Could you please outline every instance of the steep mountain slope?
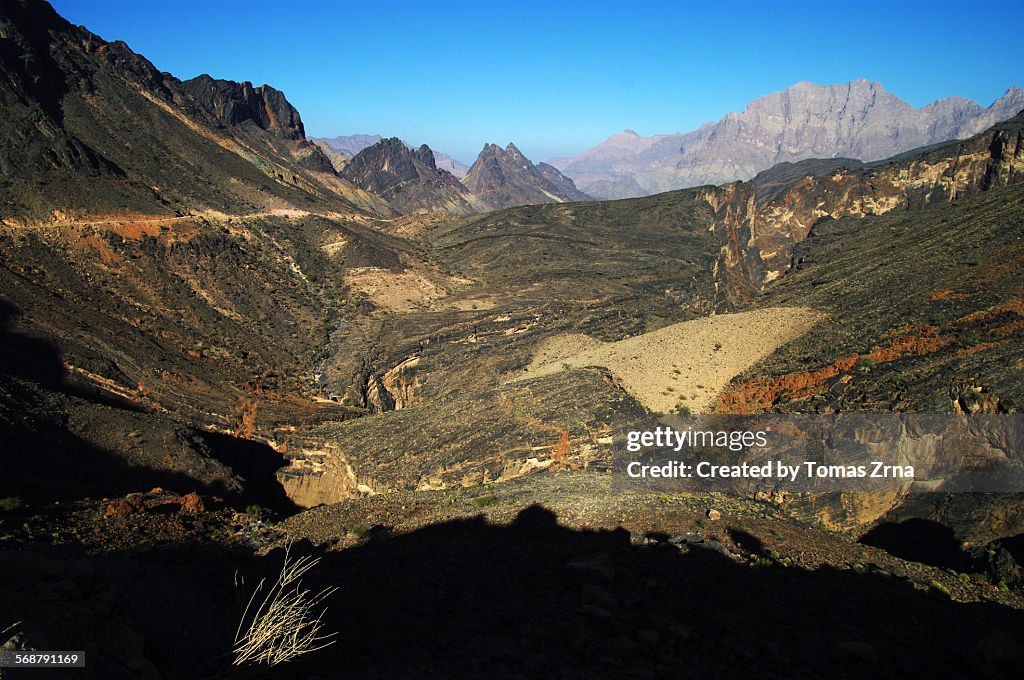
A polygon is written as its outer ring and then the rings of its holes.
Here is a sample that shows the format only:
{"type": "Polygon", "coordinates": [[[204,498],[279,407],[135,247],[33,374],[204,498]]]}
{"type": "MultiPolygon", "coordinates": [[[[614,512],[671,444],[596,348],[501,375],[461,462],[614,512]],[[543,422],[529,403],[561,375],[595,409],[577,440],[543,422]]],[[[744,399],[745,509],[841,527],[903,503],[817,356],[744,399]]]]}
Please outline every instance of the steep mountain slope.
{"type": "Polygon", "coordinates": [[[391,205],[403,213],[444,211],[456,215],[470,214],[483,207],[452,174],[436,167],[433,152],[425,144],[413,151],[397,138],[390,138],[378,142],[362,150],[349,161],[341,172],[341,176],[361,188],[386,200],[391,205]]]}
{"type": "Polygon", "coordinates": [[[793,244],[802,240],[821,218],[859,217],[944,205],[993,188],[1020,182],[1024,168],[1024,116],[1018,116],[963,141],[950,142],[862,166],[840,161],[834,171],[827,172],[832,162],[797,164],[809,170],[807,176],[792,182],[784,188],[756,182],[740,183],[697,190],[715,208],[713,227],[729,245],[723,251],[719,266],[743,272],[742,276],[758,287],[781,276],[790,267],[793,244]]]}
{"type": "Polygon", "coordinates": [[[276,89],[198,78],[185,83],[160,72],[122,43],[106,43],[84,29],[71,26],[44,3],[11,1],[4,4],[4,37],[0,46],[0,98],[5,110],[0,148],[2,202],[0,214],[44,219],[88,213],[171,213],[210,210],[237,213],[284,207],[350,210],[357,206],[388,212],[384,203],[338,179],[317,146],[305,140],[300,117],[276,89]],[[38,188],[46,184],[45,202],[38,188]],[[129,118],[132,125],[118,125],[129,118]]]}
{"type": "Polygon", "coordinates": [[[552,166],[543,163],[536,166],[519,151],[511,142],[505,149],[493,144],[486,144],[463,180],[463,184],[478,198],[494,209],[523,205],[590,200],[587,195],[577,190],[573,182],[552,166]]]}
{"type": "MultiPolygon", "coordinates": [[[[799,514],[783,501],[708,493],[656,493],[620,485],[613,473],[619,424],[647,419],[679,397],[728,410],[934,410],[949,413],[1021,410],[1024,119],[1018,118],[969,139],[869,165],[829,159],[773,168],[754,182],[687,189],[630,200],[529,205],[451,219],[391,215],[384,204],[330,172],[303,138],[298,115],[275,90],[202,78],[185,84],[149,70],[140,58],[57,21],[45,4],[2,4],[3,118],[35,161],[26,165],[13,141],[0,148],[14,194],[0,224],[0,561],[0,645],[87,650],[82,678],[259,676],[264,669],[228,667],[245,597],[281,571],[282,545],[304,559],[303,589],[340,588],[321,623],[341,640],[289,669],[301,676],[417,677],[426,665],[442,677],[622,677],[693,675],[760,677],[777,666],[789,677],[942,676],[1017,678],[1020,670],[1024,513],[1019,495],[936,501],[942,568],[911,562],[817,525],[856,532],[901,499],[810,499],[799,514]],[[534,374],[531,365],[566,337],[605,351],[561,351],[534,374]],[[776,346],[777,350],[717,394],[718,382],[776,346]],[[332,504],[275,521],[274,512],[297,512],[292,505],[332,504]],[[18,67],[21,44],[46,45],[18,67]],[[721,372],[703,382],[704,365],[721,372]]],[[[519,160],[519,170],[494,163],[496,195],[550,200],[559,176],[519,160]]],[[[407,163],[418,181],[430,166],[427,150],[395,149],[369,175],[407,163]]]]}
{"type": "Polygon", "coordinates": [[[335,172],[340,173],[351,159],[352,156],[346,154],[335,150],[322,140],[313,139],[314,142],[320,149],[330,162],[335,172]]]}
{"type": "Polygon", "coordinates": [[[722,408],[745,412],[770,409],[790,412],[885,411],[992,413],[1019,412],[1024,406],[1024,386],[1018,378],[1024,349],[1024,279],[1019,268],[1024,253],[1024,183],[1018,182],[954,201],[910,210],[893,210],[881,216],[823,218],[793,250],[794,267],[750,303],[756,307],[805,303],[830,314],[804,338],[781,350],[752,376],[739,380],[721,399],[722,408]]]}
{"type": "Polygon", "coordinates": [[[330,331],[345,318],[371,306],[347,287],[351,271],[403,272],[425,266],[412,247],[369,226],[394,212],[382,200],[337,177],[316,146],[305,140],[300,115],[277,90],[202,77],[184,82],[156,71],[144,58],[64,21],[43,1],[3,2],[0,18],[0,126],[5,131],[0,146],[0,291],[4,341],[0,348],[0,415],[13,449],[0,494],[64,493],[68,485],[100,494],[118,492],[119,478],[192,485],[238,491],[239,480],[216,459],[250,443],[273,470],[281,455],[264,446],[235,438],[272,441],[275,430],[300,420],[345,419],[353,412],[332,403],[314,401],[319,394],[313,379],[330,331]],[[76,456],[75,470],[52,484],[40,470],[63,469],[65,456],[76,456]]]}
{"type": "Polygon", "coordinates": [[[685,187],[749,179],[776,164],[812,158],[849,157],[870,162],[933,143],[969,137],[1024,110],[1024,90],[1013,87],[986,109],[961,97],[950,97],[917,110],[885,90],[880,84],[860,79],[846,84],[821,86],[804,82],[754,101],[741,113],[731,113],[692,132],[644,138],[627,130],[573,159],[560,159],[556,165],[590,195],[607,198],[641,195],[685,187]]]}
{"type": "Polygon", "coordinates": [[[449,172],[437,166],[433,151],[424,145],[414,150],[397,138],[389,138],[362,149],[353,159],[334,159],[341,168],[341,177],[358,187],[384,199],[394,208],[404,214],[442,212],[457,216],[521,205],[588,200],[587,196],[577,190],[572,182],[552,166],[545,163],[535,165],[512,144],[505,149],[492,145],[486,145],[475,163],[461,182],[449,172]]]}

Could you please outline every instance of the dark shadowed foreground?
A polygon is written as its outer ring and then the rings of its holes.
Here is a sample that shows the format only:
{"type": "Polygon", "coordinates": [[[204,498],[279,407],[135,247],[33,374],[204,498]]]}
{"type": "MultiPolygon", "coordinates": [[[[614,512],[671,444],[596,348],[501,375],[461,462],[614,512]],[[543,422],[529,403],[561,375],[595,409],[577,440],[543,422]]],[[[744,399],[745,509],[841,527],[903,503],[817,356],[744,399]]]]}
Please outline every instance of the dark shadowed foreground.
{"type": "MultiPolygon", "coordinates": [[[[693,543],[693,536],[654,535],[640,545],[626,530],[578,531],[560,526],[551,511],[532,505],[503,527],[478,518],[438,523],[400,536],[368,529],[360,545],[322,554],[322,562],[305,578],[307,587],[337,586],[325,619],[327,629],[337,633],[336,644],[288,667],[299,677],[394,678],[688,677],[717,678],[923,677],[1016,677],[1022,661],[1022,612],[992,603],[958,604],[939,585],[926,591],[870,562],[857,571],[791,566],[742,529],[730,529],[731,538],[693,543]],[[740,563],[733,549],[757,559],[740,563]]],[[[74,549],[52,548],[49,556],[27,551],[0,553],[5,578],[0,586],[0,620],[21,616],[24,633],[51,648],[86,648],[90,668],[65,677],[122,678],[235,676],[226,670],[228,648],[242,601],[260,577],[273,576],[283,557],[280,548],[261,558],[211,542],[141,552],[131,557],[76,557],[74,549]]],[[[216,522],[215,512],[176,521],[181,523],[216,522]]],[[[299,542],[292,553],[309,554],[323,550],[299,542]]]]}

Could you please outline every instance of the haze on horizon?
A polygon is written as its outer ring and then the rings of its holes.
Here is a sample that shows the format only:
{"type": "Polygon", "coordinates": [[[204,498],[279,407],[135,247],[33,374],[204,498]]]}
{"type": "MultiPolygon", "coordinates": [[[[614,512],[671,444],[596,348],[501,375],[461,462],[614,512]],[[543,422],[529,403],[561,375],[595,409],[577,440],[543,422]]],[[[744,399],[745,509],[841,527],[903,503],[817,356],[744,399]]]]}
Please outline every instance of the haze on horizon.
{"type": "Polygon", "coordinates": [[[772,6],[747,0],[723,5],[664,2],[517,2],[506,5],[469,2],[394,2],[385,10],[352,1],[298,0],[287,7],[265,0],[202,3],[187,8],[169,0],[51,0],[58,12],[108,40],[123,40],[158,67],[183,79],[206,73],[218,78],[269,84],[281,90],[300,111],[309,137],[378,133],[428,145],[470,163],[485,142],[514,143],[533,161],[574,155],[629,127],[642,135],[687,131],[743,108],[754,99],[805,80],[828,85],[867,77],[916,107],[957,94],[987,107],[1010,86],[1024,84],[1016,43],[993,34],[993,26],[1012,26],[1024,19],[1024,7],[1012,2],[863,2],[853,6],[799,1],[772,6]]]}

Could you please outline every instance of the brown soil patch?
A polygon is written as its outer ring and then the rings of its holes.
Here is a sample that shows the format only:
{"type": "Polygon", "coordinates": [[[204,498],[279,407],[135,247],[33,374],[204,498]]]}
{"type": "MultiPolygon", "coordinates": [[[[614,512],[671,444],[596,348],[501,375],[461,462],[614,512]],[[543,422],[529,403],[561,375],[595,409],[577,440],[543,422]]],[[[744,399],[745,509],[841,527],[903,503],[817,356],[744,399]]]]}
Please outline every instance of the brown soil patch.
{"type": "Polygon", "coordinates": [[[427,307],[434,301],[446,296],[447,292],[443,286],[422,274],[410,269],[399,272],[379,268],[368,267],[349,270],[345,277],[345,284],[352,289],[362,293],[377,307],[394,312],[407,312],[427,307]]]}
{"type": "Polygon", "coordinates": [[[548,339],[539,346],[530,365],[513,379],[518,380],[538,377],[577,367],[602,366],[610,370],[625,389],[654,411],[672,412],[682,404],[694,412],[709,412],[718,394],[730,381],[784,344],[802,335],[823,317],[822,313],[806,308],[772,308],[736,314],[720,315],[674,324],[658,330],[616,342],[604,343],[580,334],[567,334],[548,339]]]}
{"type": "Polygon", "coordinates": [[[929,301],[939,301],[965,299],[972,297],[971,293],[953,291],[952,289],[945,289],[932,292],[929,297],[929,301]]]}
{"type": "Polygon", "coordinates": [[[756,379],[731,387],[720,396],[716,411],[726,413],[755,413],[768,410],[783,393],[794,399],[818,393],[831,378],[854,369],[861,360],[869,359],[876,363],[885,363],[907,355],[922,355],[931,353],[949,344],[950,340],[937,336],[938,328],[932,325],[917,328],[917,332],[894,338],[888,345],[876,349],[866,354],[857,354],[845,356],[826,366],[812,371],[794,373],[776,377],[756,379]]]}
{"type": "Polygon", "coordinates": [[[998,341],[982,343],[968,348],[961,349],[957,352],[957,356],[962,357],[970,356],[1006,343],[1009,340],[1002,340],[998,341]]]}

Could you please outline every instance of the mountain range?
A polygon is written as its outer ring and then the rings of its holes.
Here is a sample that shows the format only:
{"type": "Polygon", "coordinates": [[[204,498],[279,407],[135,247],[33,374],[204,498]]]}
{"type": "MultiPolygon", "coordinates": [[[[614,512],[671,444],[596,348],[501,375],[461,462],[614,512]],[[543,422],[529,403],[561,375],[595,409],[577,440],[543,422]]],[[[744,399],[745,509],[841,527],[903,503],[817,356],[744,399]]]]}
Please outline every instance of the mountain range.
{"type": "MultiPolygon", "coordinates": [[[[310,138],[316,143],[342,155],[348,157],[354,156],[364,149],[380,141],[384,138],[378,134],[356,134],[345,136],[338,136],[330,138],[310,138]]],[[[432,151],[435,161],[435,167],[445,170],[460,179],[464,178],[470,167],[442,152],[432,151]]],[[[405,143],[411,148],[411,144],[405,143]]]]}
{"type": "Polygon", "coordinates": [[[647,195],[686,187],[746,180],[780,162],[793,162],[811,158],[848,157],[871,162],[930,144],[968,137],[1024,110],[1024,90],[1014,86],[987,108],[959,96],[938,100],[918,110],[885,90],[881,84],[862,79],[843,84],[823,85],[803,82],[753,101],[741,113],[732,113],[690,132],[643,137],[629,129],[572,158],[553,159],[551,163],[576,182],[582,191],[596,198],[618,198],[647,195]]]}
{"type": "Polygon", "coordinates": [[[445,211],[457,216],[487,210],[488,206],[471,195],[463,184],[451,173],[437,167],[433,152],[425,144],[413,150],[397,138],[381,139],[356,153],[341,169],[340,175],[357,186],[385,199],[402,213],[445,211]]]}
{"type": "Polygon", "coordinates": [[[0,649],[86,649],[88,664],[75,678],[265,677],[282,669],[306,677],[423,677],[425,663],[437,677],[626,677],[761,677],[776,666],[795,678],[887,676],[1018,678],[1024,654],[1024,497],[1019,493],[950,493],[943,476],[877,493],[799,493],[734,478],[720,491],[631,485],[622,466],[626,428],[678,423],[668,413],[742,424],[768,421],[808,453],[832,442],[790,427],[784,415],[852,415],[848,432],[864,450],[924,467],[938,459],[960,461],[962,478],[982,479],[989,466],[1024,464],[1024,276],[1024,114],[967,136],[868,162],[866,142],[851,141],[848,156],[784,161],[742,180],[620,200],[590,201],[553,166],[529,161],[516,147],[487,144],[462,180],[440,167],[430,148],[382,138],[348,154],[310,142],[299,112],[276,87],[211,78],[176,79],[130,49],[67,22],[42,0],[0,0],[0,566],[0,649]],[[310,622],[286,602],[285,644],[311,625],[340,641],[270,669],[238,656],[239,633],[281,599],[252,607],[275,581],[302,602],[334,600],[310,622]]]}
{"type": "Polygon", "coordinates": [[[415,150],[397,138],[382,139],[364,148],[343,165],[340,176],[358,187],[383,198],[402,213],[443,211],[457,216],[529,204],[559,203],[590,200],[588,196],[577,190],[573,182],[552,166],[542,163],[535,165],[510,143],[503,149],[495,144],[486,144],[477,159],[461,180],[437,165],[433,152],[425,144],[415,150]]]}

